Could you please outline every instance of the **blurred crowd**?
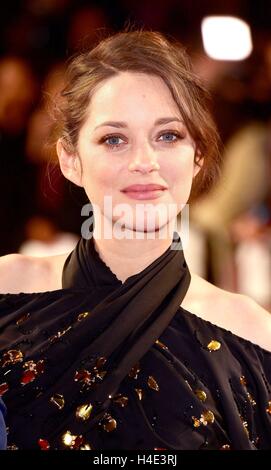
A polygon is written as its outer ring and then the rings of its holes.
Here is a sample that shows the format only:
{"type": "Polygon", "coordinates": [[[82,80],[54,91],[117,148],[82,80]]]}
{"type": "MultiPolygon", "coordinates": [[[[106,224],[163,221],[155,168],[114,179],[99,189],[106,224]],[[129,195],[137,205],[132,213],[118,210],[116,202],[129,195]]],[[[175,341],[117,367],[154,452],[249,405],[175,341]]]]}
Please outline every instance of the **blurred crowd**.
{"type": "Polygon", "coordinates": [[[268,29],[271,19],[271,8],[268,2],[255,2],[238,0],[227,2],[227,11],[223,2],[178,0],[140,2],[121,0],[115,1],[35,0],[15,1],[11,0],[1,15],[0,68],[0,218],[1,222],[0,243],[0,255],[17,252],[43,256],[71,250],[79,237],[82,220],[80,207],[88,201],[83,191],[64,180],[57,167],[55,148],[51,143],[53,123],[49,110],[51,102],[62,86],[66,59],[77,51],[91,46],[105,31],[113,32],[130,23],[168,33],[184,43],[192,57],[195,69],[203,78],[213,97],[213,113],[223,141],[223,162],[220,180],[212,190],[198,200],[191,202],[190,213],[190,243],[186,254],[192,269],[220,287],[250,295],[267,308],[271,308],[271,178],[271,34],[268,29]],[[204,15],[213,13],[236,14],[251,22],[254,49],[251,57],[241,62],[221,62],[210,59],[203,53],[200,35],[200,21],[204,15]]]}

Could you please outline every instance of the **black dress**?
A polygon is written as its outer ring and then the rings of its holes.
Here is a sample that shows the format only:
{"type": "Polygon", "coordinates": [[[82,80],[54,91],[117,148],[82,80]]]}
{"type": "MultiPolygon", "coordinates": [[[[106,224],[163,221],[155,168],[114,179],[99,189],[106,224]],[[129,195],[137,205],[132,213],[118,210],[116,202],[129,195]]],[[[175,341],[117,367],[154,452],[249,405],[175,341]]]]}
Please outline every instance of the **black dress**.
{"type": "Polygon", "coordinates": [[[142,272],[131,277],[122,284],[98,256],[93,241],[81,240],[66,261],[63,272],[63,289],[50,292],[0,295],[0,392],[7,406],[8,444],[11,449],[161,449],[202,449],[241,450],[271,449],[271,353],[256,345],[183,309],[180,305],[189,286],[190,277],[182,251],[169,249],[142,272]]]}

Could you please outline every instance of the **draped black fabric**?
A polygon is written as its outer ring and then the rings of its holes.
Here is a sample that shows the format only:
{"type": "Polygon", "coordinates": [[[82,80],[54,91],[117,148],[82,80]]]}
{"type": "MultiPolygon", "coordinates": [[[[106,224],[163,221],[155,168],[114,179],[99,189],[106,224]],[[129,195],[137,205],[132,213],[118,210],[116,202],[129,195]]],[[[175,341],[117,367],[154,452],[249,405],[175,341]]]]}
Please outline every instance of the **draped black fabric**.
{"type": "Polygon", "coordinates": [[[6,429],[5,425],[4,418],[6,414],[6,408],[2,400],[0,398],[0,450],[2,450],[6,449],[6,443],[7,439],[6,434],[6,429]]]}
{"type": "Polygon", "coordinates": [[[271,353],[231,333],[184,310],[180,306],[189,286],[190,276],[182,251],[170,248],[140,273],[130,277],[122,284],[99,257],[93,239],[82,240],[68,257],[63,270],[63,289],[42,293],[0,295],[0,391],[8,408],[9,448],[30,449],[234,449],[271,449],[271,353]]]}

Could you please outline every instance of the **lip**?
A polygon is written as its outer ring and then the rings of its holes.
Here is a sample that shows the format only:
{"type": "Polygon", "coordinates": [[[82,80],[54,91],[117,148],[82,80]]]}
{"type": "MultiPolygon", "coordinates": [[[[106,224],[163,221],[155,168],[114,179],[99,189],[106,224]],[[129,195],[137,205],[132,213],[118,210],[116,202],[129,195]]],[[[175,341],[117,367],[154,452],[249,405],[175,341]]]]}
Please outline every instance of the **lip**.
{"type": "Polygon", "coordinates": [[[122,191],[125,192],[143,192],[159,190],[163,190],[167,189],[165,186],[157,184],[134,184],[123,189],[122,191]]]}
{"type": "Polygon", "coordinates": [[[138,200],[151,200],[156,199],[162,196],[164,192],[167,188],[164,186],[156,184],[152,184],[142,185],[136,184],[138,185],[132,185],[127,187],[123,190],[122,191],[130,198],[138,200]]]}

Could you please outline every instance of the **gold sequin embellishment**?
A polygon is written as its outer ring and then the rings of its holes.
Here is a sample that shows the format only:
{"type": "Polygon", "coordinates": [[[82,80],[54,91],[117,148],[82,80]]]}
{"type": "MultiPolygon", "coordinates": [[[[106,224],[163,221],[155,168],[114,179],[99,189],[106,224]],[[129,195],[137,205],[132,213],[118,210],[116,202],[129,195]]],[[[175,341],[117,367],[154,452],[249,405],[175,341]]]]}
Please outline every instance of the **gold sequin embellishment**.
{"type": "Polygon", "coordinates": [[[208,350],[211,351],[216,351],[220,349],[221,345],[221,343],[219,341],[215,340],[211,340],[207,346],[208,350]]]}
{"type": "Polygon", "coordinates": [[[76,417],[84,421],[88,420],[91,414],[93,407],[91,404],[85,404],[78,407],[77,408],[76,413],[76,417]]]}
{"type": "Polygon", "coordinates": [[[205,402],[207,398],[207,395],[203,390],[197,389],[195,391],[196,396],[200,399],[198,400],[202,400],[200,401],[205,402]]]}
{"type": "Polygon", "coordinates": [[[62,442],[65,446],[75,450],[91,450],[91,448],[89,444],[85,442],[85,438],[81,435],[77,436],[72,434],[68,429],[62,436],[62,442]]]}
{"type": "Polygon", "coordinates": [[[27,313],[25,314],[16,321],[16,325],[19,326],[25,322],[30,316],[30,313],[27,313]]]}
{"type": "Polygon", "coordinates": [[[221,446],[220,450],[231,450],[231,449],[229,444],[225,444],[221,446]]]}
{"type": "Polygon", "coordinates": [[[143,397],[143,390],[139,388],[135,388],[135,393],[136,391],[139,400],[141,401],[143,397]]]}
{"type": "Polygon", "coordinates": [[[90,312],[82,312],[84,313],[80,313],[77,318],[77,319],[79,322],[83,320],[89,316],[90,312]]]}
{"type": "Polygon", "coordinates": [[[130,371],[128,375],[130,376],[128,377],[134,378],[136,380],[138,377],[138,375],[140,371],[140,367],[139,363],[138,363],[134,365],[130,371]]]}
{"type": "Polygon", "coordinates": [[[113,399],[113,402],[117,404],[121,407],[123,407],[127,406],[128,402],[128,397],[124,396],[120,394],[116,395],[113,399]]]}
{"type": "Polygon", "coordinates": [[[240,379],[240,381],[241,385],[246,386],[247,384],[247,382],[245,376],[241,376],[240,379]]]}
{"type": "Polygon", "coordinates": [[[60,411],[65,405],[65,401],[63,395],[59,394],[55,394],[50,398],[50,402],[56,406],[60,411]]]}
{"type": "Polygon", "coordinates": [[[157,382],[154,378],[153,376],[149,376],[148,379],[147,383],[150,389],[151,388],[152,390],[159,391],[159,386],[157,382]]]}
{"type": "Polygon", "coordinates": [[[200,418],[197,418],[193,416],[192,415],[193,425],[196,429],[202,425],[206,426],[209,424],[213,424],[215,420],[215,417],[212,411],[208,410],[202,413],[200,418]]]}
{"type": "Polygon", "coordinates": [[[23,353],[19,350],[8,350],[10,351],[5,352],[2,357],[0,361],[0,365],[3,367],[5,367],[8,365],[13,365],[15,364],[23,361],[23,353]]]}
{"type": "Polygon", "coordinates": [[[107,432],[111,432],[116,429],[117,425],[117,421],[113,418],[112,417],[109,413],[106,413],[103,419],[101,425],[102,423],[103,429],[107,432]]]}

